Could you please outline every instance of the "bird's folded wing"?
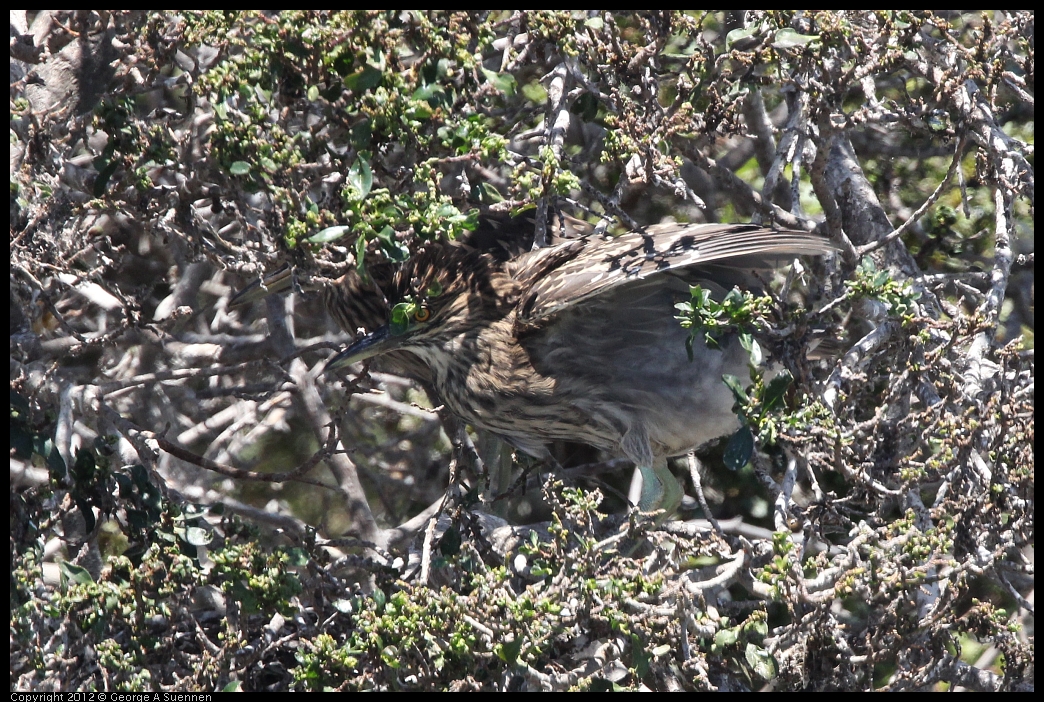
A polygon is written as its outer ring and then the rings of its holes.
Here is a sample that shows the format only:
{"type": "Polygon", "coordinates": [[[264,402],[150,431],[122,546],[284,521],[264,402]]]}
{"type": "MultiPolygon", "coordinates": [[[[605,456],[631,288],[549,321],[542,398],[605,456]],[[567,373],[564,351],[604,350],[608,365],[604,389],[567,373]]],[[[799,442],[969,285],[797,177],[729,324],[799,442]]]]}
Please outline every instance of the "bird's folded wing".
{"type": "Polygon", "coordinates": [[[647,228],[644,232],[630,232],[605,242],[586,239],[572,241],[532,253],[529,259],[518,264],[512,276],[523,285],[524,292],[518,308],[522,322],[534,322],[554,314],[562,309],[623,285],[668,271],[709,264],[756,268],[765,266],[768,260],[801,255],[820,255],[837,249],[828,240],[807,232],[790,230],[775,230],[748,224],[669,224],[647,228]]]}

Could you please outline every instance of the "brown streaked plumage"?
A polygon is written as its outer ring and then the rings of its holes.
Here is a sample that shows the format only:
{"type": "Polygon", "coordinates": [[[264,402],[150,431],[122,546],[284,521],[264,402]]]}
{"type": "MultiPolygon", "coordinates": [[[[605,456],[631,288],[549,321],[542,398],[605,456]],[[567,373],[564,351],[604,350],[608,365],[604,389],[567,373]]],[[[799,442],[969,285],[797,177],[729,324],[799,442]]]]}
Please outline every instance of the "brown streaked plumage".
{"type": "MultiPolygon", "coordinates": [[[[355,269],[350,270],[332,283],[318,284],[312,280],[298,281],[298,285],[306,292],[318,291],[322,298],[323,305],[341,329],[353,335],[357,334],[360,330],[371,331],[386,323],[390,310],[381,287],[390,284],[394,271],[390,266],[383,264],[371,268],[367,279],[363,280],[355,269]]],[[[288,264],[245,288],[231,298],[229,308],[239,307],[272,294],[290,290],[295,285],[295,272],[288,264]]],[[[387,353],[381,360],[381,368],[392,373],[430,384],[430,372],[427,365],[407,350],[387,353]]]]}
{"type": "MultiPolygon", "coordinates": [[[[409,352],[429,367],[431,382],[449,408],[463,420],[501,436],[520,449],[535,456],[545,455],[547,442],[562,440],[586,443],[636,462],[644,477],[639,507],[675,510],[683,494],[666,465],[666,457],[681,454],[738,428],[731,394],[720,378],[724,374],[744,375],[748,358],[736,339],[726,339],[717,350],[696,342],[691,362],[685,348],[686,333],[674,318],[674,303],[687,297],[689,285],[699,284],[720,296],[735,285],[749,289],[761,287],[755,272],[782,258],[826,253],[834,248],[821,238],[804,232],[771,230],[752,225],[669,225],[625,234],[614,239],[579,238],[503,261],[466,247],[438,243],[426,245],[381,285],[392,319],[330,360],[326,369],[336,369],[373,356],[409,352]]],[[[329,304],[358,305],[343,298],[351,292],[340,288],[329,304]]]]}
{"type": "MultiPolygon", "coordinates": [[[[324,307],[343,331],[355,335],[359,330],[372,331],[387,323],[390,310],[384,291],[390,289],[396,269],[394,265],[384,261],[368,262],[365,281],[353,268],[331,284],[325,281],[318,284],[311,279],[295,280],[295,272],[290,265],[286,265],[251,284],[233,296],[229,302],[229,308],[242,306],[272,294],[289,290],[296,285],[306,292],[317,292],[321,295],[324,307]]],[[[534,237],[535,221],[534,210],[513,217],[494,214],[481,215],[476,229],[468,233],[452,248],[481,253],[500,264],[531,250],[534,237]]],[[[382,355],[378,368],[431,385],[429,367],[407,350],[382,355]]],[[[557,227],[574,237],[590,232],[590,224],[560,214],[556,219],[557,227]]]]}

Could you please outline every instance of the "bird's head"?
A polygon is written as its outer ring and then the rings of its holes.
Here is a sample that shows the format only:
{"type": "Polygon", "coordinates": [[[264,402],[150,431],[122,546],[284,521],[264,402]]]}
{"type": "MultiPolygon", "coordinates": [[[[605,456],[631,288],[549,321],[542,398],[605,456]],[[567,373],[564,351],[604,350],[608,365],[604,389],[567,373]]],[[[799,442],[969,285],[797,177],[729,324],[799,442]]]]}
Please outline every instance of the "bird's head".
{"type": "Polygon", "coordinates": [[[335,370],[375,356],[398,350],[411,351],[423,358],[446,352],[452,340],[478,327],[490,324],[506,315],[512,305],[514,288],[510,280],[489,257],[451,245],[435,244],[421,249],[397,271],[387,292],[389,312],[387,323],[355,342],[328,362],[326,370],[335,370]]]}

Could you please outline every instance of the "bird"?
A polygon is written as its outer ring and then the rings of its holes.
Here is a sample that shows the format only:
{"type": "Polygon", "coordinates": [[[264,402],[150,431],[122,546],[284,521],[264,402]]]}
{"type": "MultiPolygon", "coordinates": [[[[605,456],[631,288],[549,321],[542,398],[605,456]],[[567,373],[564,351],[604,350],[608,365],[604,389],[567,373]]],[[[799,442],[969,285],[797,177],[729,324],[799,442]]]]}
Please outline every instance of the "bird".
{"type": "Polygon", "coordinates": [[[835,248],[827,239],[804,231],[771,229],[754,224],[692,224],[666,223],[608,238],[588,235],[510,257],[476,247],[437,241],[424,244],[404,263],[375,268],[368,283],[352,272],[323,291],[324,301],[343,328],[353,332],[360,326],[368,331],[328,361],[324,371],[335,371],[373,357],[388,359],[429,382],[449,411],[473,427],[490,431],[526,454],[546,459],[550,442],[561,440],[586,444],[636,464],[642,480],[636,501],[639,511],[670,515],[678,508],[684,492],[667,466],[667,458],[683,454],[739,428],[732,393],[721,377],[745,373],[750,359],[734,333],[709,346],[703,338],[691,340],[676,318],[675,304],[690,298],[690,286],[699,285],[719,301],[734,287],[754,291],[764,288],[760,274],[781,260],[829,253],[835,248]]]}

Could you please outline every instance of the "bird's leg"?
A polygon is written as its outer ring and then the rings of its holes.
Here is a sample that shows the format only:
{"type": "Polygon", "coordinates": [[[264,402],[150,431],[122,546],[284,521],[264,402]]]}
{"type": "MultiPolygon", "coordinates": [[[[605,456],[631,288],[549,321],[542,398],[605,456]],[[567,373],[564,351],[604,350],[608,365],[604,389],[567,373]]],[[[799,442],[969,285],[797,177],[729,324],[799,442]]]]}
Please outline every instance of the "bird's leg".
{"type": "Polygon", "coordinates": [[[643,513],[663,510],[662,516],[658,518],[657,522],[663,521],[676,511],[682,500],[683,490],[668,468],[666,458],[655,458],[646,465],[639,465],[631,484],[628,497],[631,504],[636,504],[643,513]]]}

